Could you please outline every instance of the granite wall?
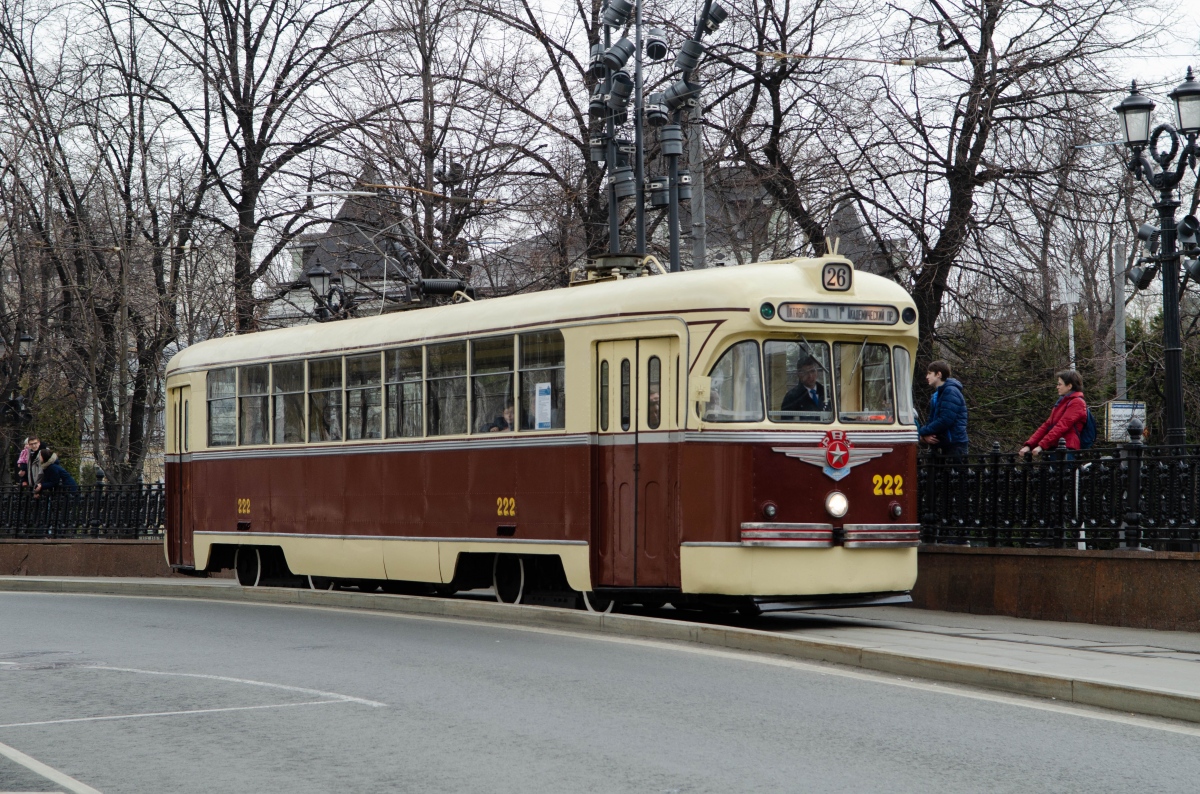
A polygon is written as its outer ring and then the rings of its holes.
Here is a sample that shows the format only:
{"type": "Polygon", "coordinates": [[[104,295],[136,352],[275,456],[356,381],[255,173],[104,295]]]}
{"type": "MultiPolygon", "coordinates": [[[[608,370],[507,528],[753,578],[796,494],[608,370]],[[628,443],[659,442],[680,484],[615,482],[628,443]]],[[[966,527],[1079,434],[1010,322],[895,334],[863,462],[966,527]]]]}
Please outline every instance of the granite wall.
{"type": "Polygon", "coordinates": [[[918,581],[913,593],[914,606],[930,609],[1169,630],[1200,631],[1200,554],[1192,552],[1090,551],[1043,549],[1010,549],[939,546],[920,549],[918,581]]]}

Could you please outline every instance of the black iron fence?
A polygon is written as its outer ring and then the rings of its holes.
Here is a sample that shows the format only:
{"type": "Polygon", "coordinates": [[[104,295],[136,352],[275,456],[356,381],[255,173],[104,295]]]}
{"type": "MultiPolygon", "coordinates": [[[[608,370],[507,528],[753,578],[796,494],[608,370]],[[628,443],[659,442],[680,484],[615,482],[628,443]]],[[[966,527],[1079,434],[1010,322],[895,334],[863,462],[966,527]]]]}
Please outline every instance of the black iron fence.
{"type": "Polygon", "coordinates": [[[15,487],[0,487],[0,538],[69,538],[128,539],[161,538],[165,527],[166,501],[164,486],[160,484],[83,486],[77,491],[56,490],[36,495],[27,488],[15,487]]]}
{"type": "Polygon", "coordinates": [[[1200,551],[1200,446],[1175,447],[1143,446],[1139,427],[1131,427],[1132,442],[1115,447],[1066,453],[1063,448],[1039,461],[1001,452],[997,444],[990,453],[953,457],[923,456],[918,463],[918,501],[923,540],[926,544],[950,544],[999,547],[1035,547],[1081,549],[1138,549],[1200,551]]]}
{"type": "MultiPolygon", "coordinates": [[[[1130,428],[1134,441],[1117,447],[1079,451],[1067,456],[1064,449],[1038,460],[1000,452],[998,445],[989,453],[953,457],[921,456],[918,465],[918,509],[924,543],[1003,547],[1034,547],[1080,549],[1152,548],[1159,550],[1200,551],[1200,446],[1172,447],[1143,445],[1135,428],[1130,428]]],[[[144,485],[100,485],[38,495],[19,487],[0,488],[0,538],[75,538],[132,539],[161,537],[165,528],[166,496],[163,484],[144,485]]]]}

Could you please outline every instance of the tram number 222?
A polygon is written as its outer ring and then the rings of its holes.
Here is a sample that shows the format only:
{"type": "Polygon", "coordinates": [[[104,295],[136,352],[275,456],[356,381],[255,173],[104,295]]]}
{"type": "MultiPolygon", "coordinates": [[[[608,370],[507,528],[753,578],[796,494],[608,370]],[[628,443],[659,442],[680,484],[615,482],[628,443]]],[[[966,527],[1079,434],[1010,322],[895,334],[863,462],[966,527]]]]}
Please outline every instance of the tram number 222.
{"type": "Polygon", "coordinates": [[[500,497],[496,499],[497,507],[497,516],[516,516],[516,507],[515,498],[507,497],[500,497]]]}
{"type": "Polygon", "coordinates": [[[873,493],[876,495],[903,495],[903,477],[900,475],[882,475],[875,474],[872,479],[874,487],[873,493]]]}

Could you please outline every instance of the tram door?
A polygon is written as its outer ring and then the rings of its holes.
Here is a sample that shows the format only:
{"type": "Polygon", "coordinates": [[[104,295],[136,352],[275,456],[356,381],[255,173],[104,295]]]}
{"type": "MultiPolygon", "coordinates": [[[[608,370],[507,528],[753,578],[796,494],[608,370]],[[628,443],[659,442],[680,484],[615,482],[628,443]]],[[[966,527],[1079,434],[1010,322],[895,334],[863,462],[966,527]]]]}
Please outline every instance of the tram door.
{"type": "Polygon", "coordinates": [[[171,564],[180,565],[193,565],[193,556],[191,516],[191,466],[183,463],[190,455],[188,436],[190,425],[190,386],[171,388],[168,395],[169,447],[168,451],[169,459],[167,477],[168,492],[167,497],[168,556],[171,564]]]}
{"type": "Polygon", "coordinates": [[[597,468],[598,513],[594,580],[600,586],[679,587],[679,534],[675,496],[678,476],[677,445],[671,441],[677,425],[677,371],[678,339],[671,337],[601,342],[597,347],[599,458],[597,468]]]}

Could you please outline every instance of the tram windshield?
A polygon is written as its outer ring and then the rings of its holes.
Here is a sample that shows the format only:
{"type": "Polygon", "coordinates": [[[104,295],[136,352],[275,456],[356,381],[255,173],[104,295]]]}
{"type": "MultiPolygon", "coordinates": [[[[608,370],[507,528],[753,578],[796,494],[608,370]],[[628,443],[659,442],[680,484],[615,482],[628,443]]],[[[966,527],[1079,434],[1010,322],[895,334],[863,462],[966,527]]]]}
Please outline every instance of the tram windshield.
{"type": "Polygon", "coordinates": [[[733,345],[724,353],[710,372],[711,382],[710,398],[704,413],[704,420],[718,422],[736,422],[759,421],[763,420],[761,378],[758,344],[753,341],[744,341],[733,345]]]}
{"type": "Polygon", "coordinates": [[[774,423],[829,424],[835,421],[851,424],[913,424],[915,417],[911,399],[912,365],[908,349],[871,342],[832,342],[800,336],[792,339],[767,339],[759,345],[749,339],[729,346],[710,371],[710,400],[702,409],[706,422],[752,422],[767,419],[774,423]]]}
{"type": "Polygon", "coordinates": [[[829,423],[833,421],[833,400],[831,390],[831,371],[829,345],[824,342],[811,342],[803,338],[798,341],[772,340],[765,342],[763,348],[766,372],[766,385],[770,420],[777,422],[829,423]]]}
{"type": "Polygon", "coordinates": [[[895,408],[893,395],[891,358],[889,348],[886,344],[868,344],[864,343],[835,343],[833,347],[836,372],[837,401],[839,421],[847,423],[879,423],[890,424],[895,421],[895,408]]]}

